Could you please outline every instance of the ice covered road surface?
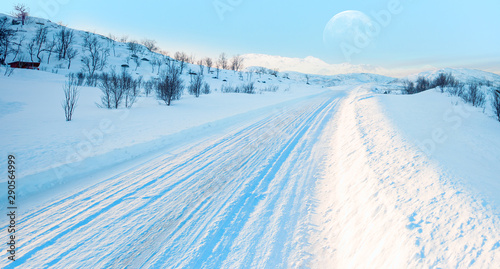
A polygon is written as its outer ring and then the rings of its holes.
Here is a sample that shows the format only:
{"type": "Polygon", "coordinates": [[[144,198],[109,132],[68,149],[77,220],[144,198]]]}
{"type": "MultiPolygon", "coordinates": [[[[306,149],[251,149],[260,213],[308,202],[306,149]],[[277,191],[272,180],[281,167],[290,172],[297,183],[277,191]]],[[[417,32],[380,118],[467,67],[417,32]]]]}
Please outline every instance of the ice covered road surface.
{"type": "Polygon", "coordinates": [[[458,189],[443,172],[417,153],[388,123],[375,103],[355,89],[349,92],[333,91],[275,111],[268,117],[210,141],[199,143],[172,154],[168,153],[67,196],[33,208],[21,216],[19,250],[16,263],[8,263],[4,253],[0,262],[1,268],[295,268],[300,267],[323,268],[377,268],[466,267],[493,268],[499,264],[500,235],[497,217],[470,197],[466,190],[458,189]]]}

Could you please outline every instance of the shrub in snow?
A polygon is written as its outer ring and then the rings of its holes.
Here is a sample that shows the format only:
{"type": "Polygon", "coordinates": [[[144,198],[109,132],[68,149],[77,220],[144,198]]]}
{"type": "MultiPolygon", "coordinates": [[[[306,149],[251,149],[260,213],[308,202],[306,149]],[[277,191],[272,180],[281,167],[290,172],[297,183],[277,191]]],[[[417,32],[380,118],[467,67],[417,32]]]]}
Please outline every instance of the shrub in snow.
{"type": "Polygon", "coordinates": [[[416,93],[415,85],[413,81],[406,80],[404,81],[403,82],[403,88],[402,93],[405,94],[412,94],[416,93]]]}
{"type": "Polygon", "coordinates": [[[203,83],[203,76],[200,74],[195,74],[191,80],[189,87],[189,93],[191,94],[196,96],[194,97],[199,97],[202,89],[203,83]]]}
{"type": "Polygon", "coordinates": [[[100,76],[96,74],[90,75],[86,75],[86,79],[85,84],[86,86],[93,87],[97,86],[100,76]]]}
{"type": "Polygon", "coordinates": [[[62,106],[64,110],[65,114],[65,117],[66,121],[71,121],[73,116],[74,110],[76,107],[79,96],[78,85],[77,86],[78,81],[76,76],[73,74],[68,75],[68,79],[65,83],[63,87],[65,98],[62,102],[62,106]]]}
{"type": "Polygon", "coordinates": [[[181,67],[176,65],[177,64],[172,64],[168,69],[166,73],[161,76],[161,80],[158,83],[156,88],[157,98],[160,100],[164,101],[167,106],[171,106],[171,101],[180,99],[182,92],[184,88],[183,81],[181,78],[181,67]]]}
{"type": "Polygon", "coordinates": [[[500,121],[500,88],[496,90],[495,90],[493,94],[493,103],[492,101],[493,106],[493,110],[498,121],[500,121]]]}
{"type": "Polygon", "coordinates": [[[455,83],[454,84],[454,85],[447,87],[447,91],[450,95],[455,96],[459,96],[459,97],[463,96],[465,87],[466,86],[462,83],[457,83],[459,82],[455,83]]]}
{"type": "Polygon", "coordinates": [[[279,88],[278,86],[269,86],[264,88],[261,90],[264,92],[277,92],[279,88]]]}
{"type": "Polygon", "coordinates": [[[78,86],[82,86],[86,78],[86,75],[82,72],[78,72],[76,75],[77,80],[77,84],[78,86]]]}
{"type": "Polygon", "coordinates": [[[131,75],[127,72],[123,72],[119,75],[112,71],[111,74],[103,73],[100,78],[98,84],[103,94],[101,97],[101,102],[100,106],[110,109],[113,108],[118,109],[120,105],[125,102],[125,108],[130,108],[135,102],[139,92],[138,89],[138,81],[133,79],[131,75]]]}
{"type": "Polygon", "coordinates": [[[243,92],[244,93],[251,94],[255,94],[255,89],[254,82],[250,82],[246,84],[243,84],[242,88],[243,92]]]}
{"type": "Polygon", "coordinates": [[[476,83],[473,83],[469,84],[468,88],[461,96],[464,101],[471,104],[476,107],[483,107],[486,101],[486,99],[485,95],[480,89],[478,84],[476,83]]]}
{"type": "Polygon", "coordinates": [[[8,66],[5,66],[4,76],[10,77],[14,72],[14,68],[11,68],[11,67],[7,65],[8,66]]]}
{"type": "Polygon", "coordinates": [[[154,87],[155,89],[155,84],[154,79],[149,80],[151,81],[145,81],[147,82],[143,83],[144,93],[145,91],[146,96],[149,96],[151,93],[153,89],[154,87]]]}
{"type": "Polygon", "coordinates": [[[422,76],[419,76],[416,83],[415,89],[417,93],[425,91],[431,88],[431,84],[430,84],[429,80],[422,76]]]}
{"type": "Polygon", "coordinates": [[[441,93],[443,93],[445,87],[451,87],[458,83],[456,81],[455,79],[451,73],[440,73],[434,80],[432,84],[432,87],[438,87],[441,89],[441,93]]]}
{"type": "Polygon", "coordinates": [[[203,88],[203,94],[209,94],[211,93],[211,89],[209,84],[205,82],[203,88]]]}
{"type": "Polygon", "coordinates": [[[429,80],[422,76],[419,76],[416,82],[411,81],[407,80],[403,81],[403,86],[402,93],[405,94],[413,94],[422,92],[430,89],[431,88],[431,84],[429,80]]]}

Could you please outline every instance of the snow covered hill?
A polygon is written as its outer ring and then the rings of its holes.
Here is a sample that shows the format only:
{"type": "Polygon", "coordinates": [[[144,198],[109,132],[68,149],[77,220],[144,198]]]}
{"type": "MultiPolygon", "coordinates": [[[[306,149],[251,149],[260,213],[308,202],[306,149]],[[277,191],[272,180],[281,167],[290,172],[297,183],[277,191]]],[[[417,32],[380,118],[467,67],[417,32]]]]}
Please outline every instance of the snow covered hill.
{"type": "MultiPolygon", "coordinates": [[[[285,79],[267,74],[259,75],[220,69],[219,79],[213,67],[210,72],[204,66],[204,81],[210,86],[212,93],[196,98],[186,93],[170,107],[159,101],[154,92],[147,96],[143,88],[131,110],[120,107],[117,111],[98,107],[102,93],[98,87],[80,86],[80,96],[72,122],[65,122],[61,102],[64,98],[63,87],[69,73],[85,72],[80,58],[86,54],[82,49],[84,32],[75,30],[74,46],[79,53],[68,70],[68,59],[59,59],[55,53],[48,59],[48,52],[41,52],[42,60],[39,71],[33,70],[14,69],[10,76],[5,76],[6,68],[0,66],[0,124],[11,127],[2,129],[1,154],[14,153],[24,162],[24,169],[19,170],[19,176],[23,178],[21,196],[38,193],[53,187],[77,181],[99,171],[166,148],[172,148],[184,143],[187,137],[191,138],[189,142],[228,130],[248,120],[261,117],[265,113],[290,102],[326,91],[320,86],[307,85],[302,80],[285,79]],[[255,94],[222,93],[222,88],[237,87],[251,82],[255,84],[255,94]]],[[[170,57],[152,52],[143,47],[137,55],[139,59],[148,58],[137,66],[126,43],[118,42],[96,35],[105,47],[111,51],[104,72],[114,70],[121,72],[123,63],[129,65],[127,72],[144,81],[158,77],[161,69],[166,69],[166,61],[173,61],[170,57]],[[151,65],[154,58],[162,59],[160,67],[151,65]]],[[[17,29],[16,42],[24,40],[20,54],[16,58],[13,52],[6,61],[21,60],[30,61],[26,46],[40,27],[48,27],[48,41],[65,27],[42,19],[31,18],[29,24],[12,26],[17,29]]],[[[200,66],[187,63],[182,78],[186,87],[191,79],[190,70],[200,73],[200,66]]]]}

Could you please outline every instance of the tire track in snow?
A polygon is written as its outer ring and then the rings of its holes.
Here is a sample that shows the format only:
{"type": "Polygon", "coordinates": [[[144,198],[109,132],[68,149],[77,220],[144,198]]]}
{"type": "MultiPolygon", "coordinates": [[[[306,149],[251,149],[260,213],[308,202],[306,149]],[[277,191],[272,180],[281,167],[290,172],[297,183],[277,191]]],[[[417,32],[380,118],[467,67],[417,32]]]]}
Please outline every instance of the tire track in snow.
{"type": "MultiPolygon", "coordinates": [[[[136,194],[141,190],[153,184],[157,181],[183,169],[203,157],[212,157],[209,154],[217,153],[219,147],[233,143],[241,139],[245,139],[249,132],[261,128],[267,123],[268,119],[264,119],[242,130],[236,132],[230,136],[225,137],[203,149],[196,155],[190,159],[179,162],[162,175],[153,177],[149,182],[139,181],[128,181],[123,179],[128,178],[133,178],[140,174],[145,178],[152,177],[154,172],[159,170],[157,165],[149,166],[146,171],[142,170],[138,171],[126,172],[111,178],[111,184],[107,184],[110,180],[106,181],[107,186],[99,188],[97,192],[91,187],[42,208],[22,218],[18,225],[22,226],[28,221],[50,215],[49,224],[55,221],[66,223],[78,217],[82,212],[86,212],[90,209],[101,205],[101,209],[93,214],[82,220],[76,220],[77,223],[72,225],[57,225],[51,226],[47,229],[40,229],[40,223],[34,222],[38,229],[34,229],[35,234],[29,234],[32,239],[21,245],[24,250],[24,245],[31,243],[34,240],[47,242],[42,245],[28,250],[18,261],[24,261],[40,250],[52,244],[67,233],[74,230],[81,226],[85,225],[91,220],[107,212],[122,201],[136,194]],[[82,197],[87,197],[88,201],[92,197],[101,193],[105,195],[96,199],[96,202],[86,207],[82,207],[74,202],[82,197]],[[115,199],[114,203],[102,205],[103,203],[111,201],[120,193],[125,193],[122,197],[115,199]],[[54,218],[53,212],[64,217],[62,218],[54,218]],[[65,231],[52,237],[49,236],[61,230],[65,231]],[[71,206],[74,205],[74,207],[61,210],[63,206],[71,206]],[[136,189],[132,194],[129,189],[136,189]],[[76,212],[71,209],[77,208],[76,212]]],[[[175,186],[182,182],[175,182],[175,186]]],[[[2,230],[7,230],[5,225],[2,230]]],[[[41,219],[48,219],[44,217],[41,219]]]]}
{"type": "MultiPolygon", "coordinates": [[[[34,211],[22,220],[22,227],[29,239],[23,242],[18,263],[27,268],[49,266],[60,267],[89,267],[105,268],[123,265],[144,265],[153,267],[165,261],[178,260],[179,264],[204,264],[203,259],[212,256],[207,243],[219,245],[218,239],[226,239],[223,251],[230,252],[232,243],[228,236],[234,240],[250,216],[271,182],[299,142],[311,127],[311,121],[321,116],[334,98],[325,101],[324,97],[299,104],[298,115],[283,110],[283,128],[266,139],[265,147],[239,159],[232,167],[235,178],[214,183],[213,179],[221,178],[215,171],[223,171],[235,151],[245,150],[249,143],[258,143],[259,137],[255,137],[271,123],[274,116],[258,122],[231,134],[215,142],[204,143],[172,157],[161,158],[133,169],[34,211]],[[170,260],[154,251],[162,249],[161,254],[169,254],[166,242],[175,247],[187,241],[196,253],[190,258],[175,256],[170,260]],[[218,229],[213,223],[240,223],[241,227],[226,231],[218,229]],[[122,247],[99,242],[108,236],[123,243],[122,247]],[[93,260],[89,258],[92,252],[102,246],[106,254],[93,260]],[[174,198],[188,203],[176,203],[172,210],[178,212],[169,211],[167,202],[174,203],[174,198]],[[144,216],[150,216],[147,223],[136,224],[144,216]],[[113,233],[113,229],[120,230],[123,234],[113,233]],[[138,210],[146,213],[135,216],[138,210]],[[199,199],[193,193],[202,193],[199,199]],[[269,164],[262,164],[263,157],[269,164]],[[137,256],[123,257],[133,253],[137,256]],[[195,237],[188,236],[194,231],[195,237]]],[[[213,260],[221,265],[228,253],[213,260]]]]}

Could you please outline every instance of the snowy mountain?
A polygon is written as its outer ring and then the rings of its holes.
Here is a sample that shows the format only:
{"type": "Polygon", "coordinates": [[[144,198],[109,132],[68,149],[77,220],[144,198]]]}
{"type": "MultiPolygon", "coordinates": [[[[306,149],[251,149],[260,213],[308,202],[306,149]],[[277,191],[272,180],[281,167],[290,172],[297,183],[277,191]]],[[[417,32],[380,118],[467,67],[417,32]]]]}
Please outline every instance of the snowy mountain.
{"type": "Polygon", "coordinates": [[[492,73],[474,69],[456,68],[446,68],[442,69],[430,71],[427,71],[405,77],[399,80],[409,79],[407,80],[415,81],[419,77],[424,77],[428,79],[433,80],[441,73],[451,73],[455,79],[459,81],[464,83],[473,82],[483,82],[481,83],[491,82],[494,84],[500,84],[500,75],[492,73]]]}
{"type": "Polygon", "coordinates": [[[322,75],[329,76],[341,74],[362,73],[370,73],[388,76],[401,76],[408,73],[410,71],[399,71],[384,69],[384,68],[371,65],[354,65],[349,63],[333,64],[329,64],[320,59],[310,56],[303,58],[294,58],[278,56],[274,56],[261,54],[245,54],[241,56],[244,58],[245,66],[251,67],[252,66],[260,66],[272,69],[278,69],[282,72],[293,71],[303,73],[322,75]]]}

